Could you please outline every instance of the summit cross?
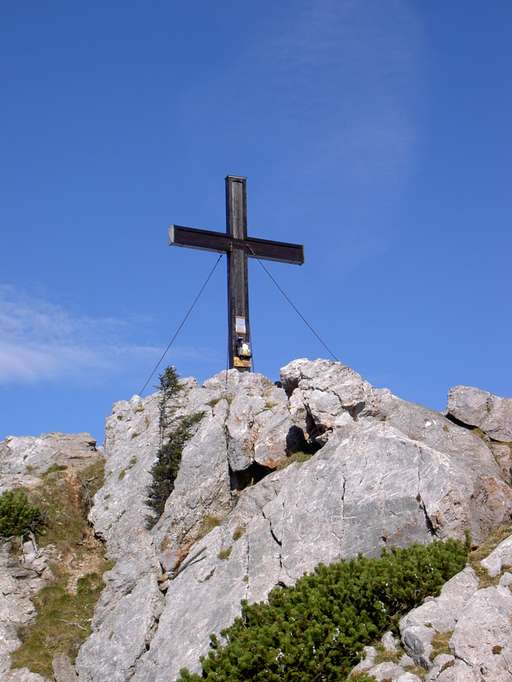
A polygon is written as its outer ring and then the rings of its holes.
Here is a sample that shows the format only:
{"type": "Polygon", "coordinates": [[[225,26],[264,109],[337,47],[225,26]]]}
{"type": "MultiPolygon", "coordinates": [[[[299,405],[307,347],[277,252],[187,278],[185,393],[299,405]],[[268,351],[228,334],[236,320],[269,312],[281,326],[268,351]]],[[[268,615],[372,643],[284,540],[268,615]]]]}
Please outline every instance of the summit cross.
{"type": "Polygon", "coordinates": [[[246,178],[241,176],[227,176],[225,180],[226,192],[226,233],[173,225],[169,229],[169,240],[171,245],[207,250],[227,254],[228,339],[229,367],[242,371],[252,371],[252,359],[249,312],[248,275],[247,258],[253,257],[259,260],[270,260],[302,265],[304,261],[303,245],[247,237],[247,199],[246,178]]]}

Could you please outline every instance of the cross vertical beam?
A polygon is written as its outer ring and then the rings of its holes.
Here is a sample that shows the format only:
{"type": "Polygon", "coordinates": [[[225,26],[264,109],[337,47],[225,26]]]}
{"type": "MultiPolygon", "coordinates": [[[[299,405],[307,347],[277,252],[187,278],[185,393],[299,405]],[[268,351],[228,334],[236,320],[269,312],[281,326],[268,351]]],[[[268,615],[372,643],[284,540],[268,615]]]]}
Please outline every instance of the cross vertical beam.
{"type": "MultiPolygon", "coordinates": [[[[230,369],[235,367],[241,371],[250,371],[252,362],[249,358],[239,358],[239,346],[242,342],[250,345],[249,299],[248,288],[248,271],[247,254],[243,249],[231,247],[227,254],[228,325],[229,332],[228,347],[230,369]]],[[[226,192],[226,231],[230,238],[245,241],[247,237],[247,201],[246,178],[241,176],[227,176],[225,180],[226,192]]]]}

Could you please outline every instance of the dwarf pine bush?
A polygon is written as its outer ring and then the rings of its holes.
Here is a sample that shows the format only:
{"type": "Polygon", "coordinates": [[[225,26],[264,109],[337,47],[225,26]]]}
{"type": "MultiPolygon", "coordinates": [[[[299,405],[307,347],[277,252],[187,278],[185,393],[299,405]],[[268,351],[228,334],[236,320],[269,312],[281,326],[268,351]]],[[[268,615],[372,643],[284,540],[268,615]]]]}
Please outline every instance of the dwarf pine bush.
{"type": "Polygon", "coordinates": [[[158,389],[160,393],[159,408],[159,422],[160,440],[162,445],[171,418],[174,412],[174,400],[181,391],[182,387],[179,380],[179,375],[174,366],[168,366],[162,373],[159,378],[159,384],[158,389]]]}
{"type": "Polygon", "coordinates": [[[387,629],[396,627],[399,619],[405,612],[418,605],[429,595],[436,595],[445,582],[465,566],[469,547],[458,541],[449,540],[384,552],[380,558],[360,557],[326,566],[320,564],[312,574],[305,575],[291,588],[275,589],[269,594],[268,603],[249,604],[242,601],[242,614],[231,626],[221,632],[222,640],[212,634],[210,653],[201,659],[202,675],[192,674],[186,670],[181,671],[178,682],[239,682],[244,679],[259,682],[339,681],[347,679],[347,674],[358,661],[363,646],[372,642],[387,629]]]}
{"type": "Polygon", "coordinates": [[[157,460],[151,469],[152,481],[146,501],[147,506],[152,510],[152,515],[147,517],[146,524],[149,529],[153,527],[163,512],[167,500],[174,488],[174,484],[179,470],[183,448],[191,436],[191,428],[203,418],[203,413],[197,413],[182,418],[177,426],[170,434],[168,440],[158,449],[157,460]]]}
{"type": "Polygon", "coordinates": [[[38,527],[42,524],[42,515],[39,509],[30,503],[25,492],[20,489],[7,491],[0,496],[0,538],[7,538],[13,536],[22,536],[31,531],[36,531],[38,527]]]}
{"type": "Polygon", "coordinates": [[[149,530],[154,526],[162,514],[167,500],[174,488],[174,484],[180,467],[182,452],[186,442],[191,436],[192,427],[200,421],[203,416],[202,412],[186,416],[177,421],[173,429],[169,433],[169,427],[174,417],[175,411],[175,399],[182,389],[176,369],[171,366],[166,368],[160,376],[159,381],[160,398],[159,405],[159,417],[160,447],[157,453],[157,460],[151,469],[152,481],[146,502],[152,513],[146,519],[146,525],[149,530]]]}

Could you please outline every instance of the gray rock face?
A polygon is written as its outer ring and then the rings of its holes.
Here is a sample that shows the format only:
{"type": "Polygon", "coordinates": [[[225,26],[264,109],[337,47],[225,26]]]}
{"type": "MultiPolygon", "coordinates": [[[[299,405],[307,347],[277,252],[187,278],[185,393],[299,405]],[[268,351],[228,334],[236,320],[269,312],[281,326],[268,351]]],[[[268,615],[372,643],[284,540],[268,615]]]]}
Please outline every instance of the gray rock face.
{"type": "Polygon", "coordinates": [[[188,413],[203,413],[204,417],[194,435],[184,448],[180,468],[173,493],[155,530],[155,542],[159,549],[159,558],[165,570],[171,570],[196,539],[204,533],[202,529],[206,518],[222,520],[237,503],[237,490],[258,475],[258,468],[253,472],[255,464],[267,472],[287,460],[287,441],[289,432],[293,425],[288,411],[286,394],[261,375],[242,373],[232,370],[216,376],[190,393],[188,413]]]}
{"type": "Polygon", "coordinates": [[[492,680],[497,679],[497,675],[507,675],[512,679],[512,595],[509,589],[498,586],[478,590],[465,607],[458,620],[450,642],[456,657],[481,674],[485,678],[492,680]]]}
{"type": "Polygon", "coordinates": [[[479,428],[493,440],[505,442],[512,442],[512,399],[498,397],[480,389],[464,386],[457,386],[449,390],[447,413],[462,423],[479,428]]]}
{"type": "Polygon", "coordinates": [[[376,665],[370,669],[369,673],[373,678],[379,682],[384,682],[388,680],[396,681],[405,674],[402,668],[397,663],[389,662],[383,662],[376,665]]]}
{"type": "Polygon", "coordinates": [[[370,413],[374,395],[371,385],[358,374],[348,367],[339,363],[323,360],[310,361],[306,359],[300,359],[292,362],[281,370],[281,382],[290,399],[290,411],[295,424],[304,430],[307,436],[322,444],[326,442],[331,431],[351,424],[361,412],[370,413]]]}
{"type": "Polygon", "coordinates": [[[400,622],[400,630],[403,639],[410,627],[422,627],[428,623],[430,628],[437,632],[447,632],[453,630],[457,621],[458,615],[478,588],[479,582],[474,570],[470,567],[466,567],[463,571],[456,575],[443,586],[441,593],[436,599],[428,599],[423,604],[406,615],[400,622]]]}
{"type": "Polygon", "coordinates": [[[495,577],[502,574],[504,570],[512,568],[512,536],[511,536],[500,543],[491,553],[487,558],[481,561],[482,566],[485,568],[491,577],[495,577]]]}
{"type": "MultiPolygon", "coordinates": [[[[25,542],[19,555],[11,551],[11,543],[0,540],[0,681],[5,682],[42,682],[44,678],[25,669],[10,670],[10,655],[21,643],[17,634],[17,628],[30,622],[36,614],[31,598],[53,579],[49,565],[51,560],[55,560],[50,546],[40,550],[33,540],[25,542]]],[[[98,457],[94,439],[88,434],[65,434],[56,433],[33,437],[10,437],[0,443],[0,492],[20,487],[33,488],[41,483],[41,475],[55,464],[72,467],[76,470],[89,465],[98,457]]]]}
{"type": "Polygon", "coordinates": [[[75,669],[67,655],[61,653],[54,657],[52,664],[55,680],[55,682],[74,682],[78,679],[76,674],[75,669]]]}
{"type": "Polygon", "coordinates": [[[149,511],[144,504],[150,479],[150,469],[155,460],[159,444],[158,415],[158,396],[152,396],[143,401],[138,397],[116,403],[106,425],[105,454],[106,459],[105,484],[96,495],[90,517],[95,529],[107,542],[108,557],[116,561],[114,568],[104,575],[106,586],[96,607],[92,634],[82,647],[77,658],[76,667],[81,680],[111,680],[117,682],[129,679],[138,658],[145,647],[161,606],[162,597],[158,587],[157,578],[161,571],[152,546],[151,534],[146,530],[146,518],[149,511]]]}
{"type": "MultiPolygon", "coordinates": [[[[183,450],[180,468],[172,494],[159,521],[150,532],[145,525],[149,510],[145,503],[151,481],[150,469],[155,462],[160,442],[158,423],[159,395],[142,400],[137,397],[115,404],[112,416],[107,421],[105,451],[107,462],[106,484],[96,497],[91,519],[95,528],[106,540],[110,557],[117,560],[116,567],[106,576],[107,585],[96,611],[93,634],[81,649],[77,661],[80,679],[90,681],[130,679],[150,641],[165,631],[166,605],[176,596],[175,613],[179,612],[178,601],[184,597],[184,608],[201,595],[182,594],[178,588],[182,583],[178,578],[169,582],[167,573],[182,570],[202,548],[199,540],[206,523],[217,524],[228,515],[238,501],[237,475],[246,473],[255,462],[269,469],[287,458],[287,438],[292,422],[288,412],[286,395],[266,378],[256,374],[242,374],[233,370],[214,377],[201,386],[187,379],[173,402],[168,417],[170,434],[183,416],[203,414],[183,450]]],[[[213,611],[204,621],[205,636],[208,640],[208,629],[220,622],[213,611]]]]}
{"type": "Polygon", "coordinates": [[[44,473],[51,465],[63,465],[78,468],[82,465],[87,466],[90,462],[91,456],[96,455],[96,441],[88,433],[74,434],[50,433],[35,437],[21,437],[11,436],[0,442],[0,494],[6,490],[22,486],[38,485],[40,475],[44,473]]]}
{"type": "MultiPolygon", "coordinates": [[[[464,468],[462,460],[452,462],[440,452],[412,440],[386,422],[368,420],[359,424],[344,437],[332,435],[324,448],[302,466],[292,465],[267,477],[256,486],[243,491],[238,504],[226,522],[193,548],[197,562],[184,570],[169,586],[157,633],[136,669],[135,680],[163,680],[176,675],[181,667],[196,667],[201,646],[214,626],[216,632],[229,624],[239,612],[240,598],[256,601],[265,598],[271,588],[278,584],[290,585],[321,561],[327,563],[358,554],[377,555],[385,545],[404,546],[414,541],[429,542],[434,536],[463,535],[463,528],[474,518],[477,529],[480,517],[465,501],[475,487],[474,474],[464,468]],[[441,514],[447,507],[444,496],[458,486],[458,503],[465,512],[454,518],[441,514]],[[178,651],[169,648],[169,633],[179,631],[187,645],[178,651]],[[233,524],[245,524],[246,534],[235,543],[232,538],[233,524]],[[245,510],[259,504],[263,505],[248,518],[245,510]],[[230,546],[231,554],[224,559],[220,553],[230,546]],[[204,608],[209,595],[213,603],[211,607],[204,608]],[[430,513],[436,521],[435,528],[429,518],[430,513]]],[[[483,459],[491,471],[495,463],[488,453],[483,459]]],[[[468,434],[463,432],[463,442],[468,434]]]]}
{"type": "MultiPolygon", "coordinates": [[[[240,612],[240,601],[261,602],[276,585],[290,585],[320,562],[327,563],[359,554],[378,556],[383,548],[449,537],[463,538],[468,528],[477,543],[512,515],[512,491],[488,442],[436,412],[401,400],[385,389],[375,389],[352,369],[335,362],[296,360],[282,370],[282,390],[257,373],[222,372],[200,386],[187,379],[168,411],[168,438],[184,416],[202,414],[182,452],[180,468],[162,516],[150,531],[145,523],[150,510],[145,504],[160,443],[158,395],[116,403],[106,425],[106,483],[96,496],[90,518],[97,533],[103,537],[115,566],[106,576],[106,586],[95,611],[92,634],[79,651],[76,667],[80,682],[171,682],[182,667],[198,670],[199,656],[207,652],[209,635],[229,625],[240,612]],[[300,461],[294,461],[293,452],[303,450],[300,461]]],[[[470,639],[462,617],[479,591],[477,577],[470,568],[448,583],[436,601],[431,599],[403,619],[402,643],[409,655],[440,678],[464,664],[463,675],[472,674],[476,664],[463,663],[456,657],[470,639]],[[433,638],[447,629],[461,635],[454,639],[454,660],[431,659],[433,638]]],[[[376,663],[370,651],[365,664],[378,678],[410,682],[418,677],[406,668],[411,661],[397,649],[397,662],[376,663]]],[[[499,610],[493,595],[478,603],[502,624],[508,605],[499,610]]],[[[481,663],[500,675],[506,671],[502,663],[483,657],[481,663]]],[[[395,644],[389,632],[382,645],[390,652],[395,644]]],[[[494,590],[509,591],[506,575],[494,590]]],[[[488,642],[495,641],[489,618],[488,642]]],[[[499,564],[501,572],[508,556],[505,551],[499,564]]]]}
{"type": "Polygon", "coordinates": [[[499,443],[492,441],[489,442],[489,446],[502,473],[502,476],[505,482],[510,485],[512,484],[512,443],[499,443]]]}

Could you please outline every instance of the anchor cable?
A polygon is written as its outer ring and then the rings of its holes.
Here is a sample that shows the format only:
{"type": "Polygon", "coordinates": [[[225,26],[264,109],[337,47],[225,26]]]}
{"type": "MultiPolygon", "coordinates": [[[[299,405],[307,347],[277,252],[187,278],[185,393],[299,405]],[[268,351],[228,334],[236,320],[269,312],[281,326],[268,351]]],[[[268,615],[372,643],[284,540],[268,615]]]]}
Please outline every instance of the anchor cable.
{"type": "Polygon", "coordinates": [[[248,248],[252,255],[258,262],[285,299],[317,339],[332,357],[335,361],[340,362],[339,358],[338,358],[320,336],[317,332],[300,311],[276,280],[270,271],[256,255],[250,246],[248,244],[248,248]]]}
{"type": "Polygon", "coordinates": [[[171,338],[171,339],[154,367],[139,393],[140,396],[142,396],[149,383],[180,332],[189,317],[216,269],[219,262],[224,254],[221,253],[209,273],[192,302],[185,315],[171,338]]]}

